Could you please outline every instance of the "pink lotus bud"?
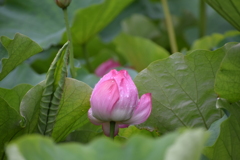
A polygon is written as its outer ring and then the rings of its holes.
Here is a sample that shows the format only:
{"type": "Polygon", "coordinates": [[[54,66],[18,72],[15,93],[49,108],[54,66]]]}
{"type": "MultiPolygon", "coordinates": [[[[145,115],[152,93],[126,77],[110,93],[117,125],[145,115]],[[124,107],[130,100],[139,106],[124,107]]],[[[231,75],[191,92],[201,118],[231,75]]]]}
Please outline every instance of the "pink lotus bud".
{"type": "Polygon", "coordinates": [[[110,71],[110,70],[120,66],[120,63],[117,62],[112,59],[110,59],[104,62],[99,66],[97,68],[95,71],[95,74],[100,77],[104,76],[104,75],[110,71]]]}
{"type": "Polygon", "coordinates": [[[139,124],[144,122],[149,117],[152,108],[151,93],[143,94],[140,101],[138,97],[138,92],[136,87],[130,76],[126,70],[117,71],[112,69],[110,72],[101,78],[94,88],[90,99],[91,107],[88,112],[89,119],[93,124],[98,125],[102,125],[105,135],[109,136],[110,132],[110,121],[116,122],[115,131],[115,135],[117,135],[119,128],[123,128],[127,127],[132,124],[139,124]]]}

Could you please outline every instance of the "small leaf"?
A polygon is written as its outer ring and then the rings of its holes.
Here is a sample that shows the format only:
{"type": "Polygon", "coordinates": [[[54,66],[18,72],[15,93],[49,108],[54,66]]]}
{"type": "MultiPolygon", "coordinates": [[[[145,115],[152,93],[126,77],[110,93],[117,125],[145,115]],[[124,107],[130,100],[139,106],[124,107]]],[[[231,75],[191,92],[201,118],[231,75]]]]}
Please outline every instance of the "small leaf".
{"type": "Polygon", "coordinates": [[[218,71],[216,76],[215,85],[215,90],[218,95],[222,98],[224,98],[230,101],[231,102],[235,102],[240,100],[240,54],[239,55],[240,49],[240,43],[237,44],[230,47],[229,47],[224,58],[218,71]]]}
{"type": "Polygon", "coordinates": [[[238,42],[232,38],[237,37],[239,37],[240,33],[240,32],[233,30],[235,31],[229,31],[223,34],[215,33],[214,33],[211,35],[205,36],[195,41],[192,46],[191,49],[192,50],[200,49],[213,50],[222,46],[228,42],[238,42]],[[231,40],[228,40],[229,39],[231,40]]]}
{"type": "Polygon", "coordinates": [[[194,50],[199,49],[203,49],[210,50],[215,48],[213,47],[216,47],[219,42],[224,39],[224,35],[217,33],[215,33],[209,36],[205,36],[199,39],[194,42],[192,48],[190,49],[194,50]]]}
{"type": "Polygon", "coordinates": [[[36,43],[29,38],[21,34],[16,34],[13,40],[10,39],[4,36],[1,36],[0,39],[1,42],[8,52],[8,58],[3,58],[2,61],[2,69],[0,75],[0,80],[1,80],[10,72],[17,66],[30,57],[42,51],[42,48],[36,43]]]}
{"type": "Polygon", "coordinates": [[[120,34],[114,41],[117,47],[117,49],[131,64],[137,71],[140,71],[146,67],[152,62],[156,60],[166,58],[169,56],[169,52],[164,49],[153,42],[147,39],[142,38],[138,37],[131,36],[126,34],[120,34]]]}
{"type": "Polygon", "coordinates": [[[216,137],[214,143],[211,139],[211,143],[209,143],[208,147],[205,148],[203,153],[210,159],[208,160],[235,160],[240,159],[240,152],[239,154],[240,146],[240,140],[239,136],[240,130],[240,103],[239,101],[231,104],[225,100],[219,98],[217,102],[217,107],[221,109],[228,110],[226,111],[230,113],[230,115],[226,115],[226,117],[220,121],[221,125],[212,124],[216,126],[213,127],[214,131],[211,131],[214,137],[216,137]]]}
{"type": "Polygon", "coordinates": [[[124,140],[128,139],[133,136],[138,135],[142,135],[152,137],[157,137],[159,136],[157,132],[155,131],[149,131],[145,129],[138,129],[138,128],[134,126],[130,126],[127,128],[122,128],[119,130],[118,137],[117,135],[114,139],[116,140],[121,139],[119,140],[124,139],[126,139],[124,140]]]}

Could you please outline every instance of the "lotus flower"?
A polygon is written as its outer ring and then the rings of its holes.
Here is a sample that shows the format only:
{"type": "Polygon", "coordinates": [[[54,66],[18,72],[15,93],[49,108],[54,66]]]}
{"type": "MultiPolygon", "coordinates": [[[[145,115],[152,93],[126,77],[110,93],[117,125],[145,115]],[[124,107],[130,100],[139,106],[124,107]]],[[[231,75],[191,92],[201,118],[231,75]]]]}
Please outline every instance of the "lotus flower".
{"type": "Polygon", "coordinates": [[[104,76],[104,75],[110,71],[110,70],[120,66],[120,63],[117,62],[112,59],[110,59],[104,62],[99,66],[97,68],[95,71],[95,74],[100,77],[104,76]]]}
{"type": "Polygon", "coordinates": [[[90,99],[91,107],[88,112],[88,117],[91,122],[96,125],[102,125],[103,132],[106,136],[110,136],[110,121],[116,122],[114,135],[118,135],[119,128],[123,128],[127,127],[132,124],[139,124],[144,122],[149,117],[152,108],[151,93],[147,93],[143,95],[139,100],[138,96],[138,92],[136,87],[134,83],[126,70],[117,71],[112,69],[109,73],[102,77],[93,90],[92,94],[90,99]]]}

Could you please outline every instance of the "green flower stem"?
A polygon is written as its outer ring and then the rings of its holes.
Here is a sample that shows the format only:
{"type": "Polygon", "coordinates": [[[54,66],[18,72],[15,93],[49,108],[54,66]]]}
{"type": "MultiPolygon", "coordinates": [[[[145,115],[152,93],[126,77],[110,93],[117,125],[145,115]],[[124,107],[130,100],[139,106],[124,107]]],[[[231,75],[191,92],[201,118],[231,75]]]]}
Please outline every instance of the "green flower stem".
{"type": "Polygon", "coordinates": [[[162,2],[163,9],[166,21],[166,24],[168,32],[170,42],[171,48],[172,53],[174,53],[178,51],[177,43],[176,42],[176,38],[173,25],[171,16],[168,5],[167,0],[161,0],[162,2]]]}
{"type": "Polygon", "coordinates": [[[77,77],[76,76],[76,72],[74,64],[74,60],[73,49],[72,39],[71,32],[69,25],[68,16],[67,8],[65,8],[64,10],[63,8],[65,23],[66,25],[67,37],[70,43],[69,44],[70,58],[69,57],[70,67],[70,71],[73,78],[77,77]]]}
{"type": "Polygon", "coordinates": [[[200,14],[199,12],[200,16],[199,31],[199,37],[203,37],[205,35],[206,31],[206,4],[204,0],[200,0],[200,14]]]}
{"type": "Polygon", "coordinates": [[[113,140],[114,138],[115,126],[116,122],[112,121],[110,121],[110,136],[113,140]]]}
{"type": "Polygon", "coordinates": [[[85,60],[86,60],[86,64],[90,72],[93,72],[93,69],[89,60],[88,52],[87,51],[86,44],[82,44],[82,49],[85,60]]]}

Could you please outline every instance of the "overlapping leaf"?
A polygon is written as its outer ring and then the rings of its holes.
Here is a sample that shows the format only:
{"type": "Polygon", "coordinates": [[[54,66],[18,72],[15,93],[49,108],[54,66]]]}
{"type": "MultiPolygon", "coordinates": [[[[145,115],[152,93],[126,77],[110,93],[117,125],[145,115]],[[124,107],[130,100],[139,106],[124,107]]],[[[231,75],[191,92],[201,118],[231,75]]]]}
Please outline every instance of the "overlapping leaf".
{"type": "MultiPolygon", "coordinates": [[[[92,89],[86,84],[76,80],[70,78],[66,78],[66,79],[63,91],[64,91],[62,97],[59,108],[60,108],[59,112],[56,118],[55,128],[53,130],[52,137],[57,141],[59,141],[66,137],[69,133],[83,125],[81,118],[87,111],[90,106],[90,102],[89,102],[91,91],[92,89]]],[[[26,118],[27,124],[25,132],[29,133],[33,133],[37,131],[37,125],[39,116],[40,108],[40,103],[41,97],[45,84],[42,82],[31,89],[24,97],[21,103],[20,109],[20,113],[26,118]]]]}
{"type": "Polygon", "coordinates": [[[228,49],[219,69],[216,76],[215,86],[215,90],[216,92],[219,96],[228,100],[231,102],[235,102],[240,100],[240,53],[240,44],[236,44],[228,49]]]}
{"type": "Polygon", "coordinates": [[[210,128],[212,133],[213,140],[209,139],[211,140],[207,147],[204,149],[204,153],[209,159],[210,160],[235,160],[240,159],[240,152],[239,154],[240,146],[240,139],[239,135],[240,131],[240,103],[239,101],[231,104],[225,100],[223,99],[218,99],[217,104],[217,108],[227,110],[228,114],[227,113],[227,118],[220,119],[218,123],[214,123],[210,128]]]}
{"type": "Polygon", "coordinates": [[[178,154],[178,159],[191,160],[198,160],[205,141],[206,133],[201,129],[197,129],[195,130],[187,130],[182,133],[175,132],[158,139],[152,139],[140,136],[135,136],[130,138],[128,142],[124,144],[117,143],[108,138],[103,137],[92,142],[88,145],[84,145],[73,143],[67,143],[58,145],[54,144],[52,140],[48,138],[37,135],[31,135],[23,137],[15,141],[8,145],[7,150],[8,159],[12,160],[16,157],[24,159],[29,159],[33,160],[40,159],[54,159],[63,160],[67,159],[76,160],[81,159],[96,160],[106,160],[111,159],[120,160],[124,159],[135,160],[157,160],[155,159],[164,160],[168,160],[173,159],[168,155],[174,155],[174,148],[179,150],[181,147],[181,154],[178,154]],[[185,142],[185,147],[180,146],[182,140],[185,142]],[[197,147],[191,147],[193,146],[199,146],[197,147]]]}
{"type": "Polygon", "coordinates": [[[215,107],[217,96],[214,92],[214,84],[216,73],[219,68],[224,57],[228,49],[235,45],[237,43],[230,43],[215,51],[197,50],[186,56],[180,53],[176,53],[164,60],[155,61],[139,74],[134,80],[139,90],[140,94],[148,93],[152,93],[153,109],[149,119],[139,127],[148,127],[157,129],[161,132],[164,132],[175,129],[182,126],[189,126],[191,127],[202,126],[208,129],[212,123],[221,117],[220,111],[218,111],[215,107]]]}
{"type": "Polygon", "coordinates": [[[20,113],[25,119],[27,123],[26,124],[25,133],[32,133],[37,132],[43,135],[53,136],[55,140],[59,141],[66,137],[72,131],[82,125],[79,121],[80,117],[86,113],[89,106],[89,100],[91,89],[89,86],[83,83],[76,80],[66,78],[67,74],[67,66],[69,51],[67,47],[70,42],[66,42],[62,48],[59,51],[52,63],[47,74],[46,80],[37,85],[33,88],[26,94],[22,100],[20,107],[20,113]]]}
{"type": "Polygon", "coordinates": [[[10,72],[17,66],[30,57],[42,51],[41,47],[35,42],[33,41],[29,38],[21,34],[16,34],[13,40],[10,39],[4,36],[2,36],[1,35],[0,40],[2,44],[6,49],[8,53],[8,58],[4,57],[5,58],[0,57],[1,59],[1,63],[2,69],[0,75],[0,80],[1,80],[10,72]]]}

